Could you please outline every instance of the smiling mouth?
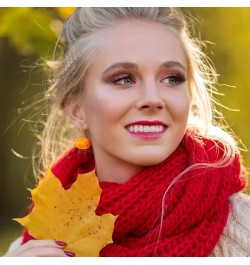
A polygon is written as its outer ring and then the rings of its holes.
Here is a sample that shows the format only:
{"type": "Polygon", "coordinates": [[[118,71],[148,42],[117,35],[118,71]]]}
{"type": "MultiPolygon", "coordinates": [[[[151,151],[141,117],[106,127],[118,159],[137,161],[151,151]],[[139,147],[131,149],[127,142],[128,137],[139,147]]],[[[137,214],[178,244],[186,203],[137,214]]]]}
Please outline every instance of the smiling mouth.
{"type": "Polygon", "coordinates": [[[166,126],[160,125],[149,125],[151,126],[147,125],[130,125],[126,127],[129,132],[133,132],[137,133],[135,132],[148,133],[158,133],[163,132],[166,126]]]}
{"type": "Polygon", "coordinates": [[[164,124],[161,122],[154,122],[144,121],[142,122],[138,122],[131,124],[127,125],[126,128],[127,132],[132,135],[138,138],[149,140],[152,140],[160,138],[166,131],[168,127],[168,126],[164,124]]]}

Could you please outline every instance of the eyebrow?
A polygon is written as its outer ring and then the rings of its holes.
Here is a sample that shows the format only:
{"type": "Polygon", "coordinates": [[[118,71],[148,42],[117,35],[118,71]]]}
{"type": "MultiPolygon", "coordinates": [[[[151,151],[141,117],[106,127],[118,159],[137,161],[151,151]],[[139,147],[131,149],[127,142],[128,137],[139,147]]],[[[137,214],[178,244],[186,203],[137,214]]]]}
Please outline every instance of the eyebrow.
{"type": "Polygon", "coordinates": [[[117,68],[130,69],[138,69],[138,66],[136,64],[128,62],[120,62],[122,63],[117,63],[113,64],[106,69],[105,68],[104,72],[101,74],[104,75],[108,72],[117,68]]]}
{"type": "MultiPolygon", "coordinates": [[[[102,75],[104,75],[108,72],[113,70],[119,68],[134,70],[138,69],[138,65],[133,63],[127,62],[119,62],[121,63],[117,63],[113,64],[103,71],[102,75]]],[[[162,63],[159,68],[169,68],[176,67],[176,66],[181,68],[186,71],[186,67],[185,69],[184,65],[177,61],[169,61],[162,63]]]]}
{"type": "Polygon", "coordinates": [[[186,71],[186,67],[182,64],[180,62],[174,61],[166,61],[168,62],[164,62],[160,67],[160,68],[164,67],[167,68],[176,67],[176,66],[181,68],[186,71]]]}

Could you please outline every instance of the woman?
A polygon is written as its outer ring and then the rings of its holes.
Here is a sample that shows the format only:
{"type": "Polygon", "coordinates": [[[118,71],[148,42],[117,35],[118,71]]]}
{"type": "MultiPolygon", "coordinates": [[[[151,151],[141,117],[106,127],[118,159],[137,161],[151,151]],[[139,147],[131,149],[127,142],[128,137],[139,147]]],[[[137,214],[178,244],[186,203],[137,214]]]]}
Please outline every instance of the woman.
{"type": "MultiPolygon", "coordinates": [[[[109,244],[100,251],[99,256],[250,256],[249,242],[250,234],[248,216],[250,212],[250,199],[238,193],[246,186],[245,170],[241,164],[239,152],[235,141],[222,127],[215,123],[214,114],[219,114],[214,109],[212,97],[213,87],[216,81],[216,74],[199,47],[199,42],[191,37],[184,19],[177,9],[169,8],[78,8],[66,23],[62,33],[65,39],[65,52],[62,60],[54,63],[54,82],[49,91],[49,96],[55,99],[43,133],[42,159],[45,170],[64,151],[69,141],[72,145],[75,134],[67,119],[83,134],[91,140],[91,148],[84,150],[72,149],[51,168],[65,187],[73,183],[75,172],[95,168],[102,191],[102,196],[96,212],[100,215],[107,213],[118,215],[113,234],[113,243],[109,244]],[[69,166],[66,173],[61,169],[69,166]]],[[[74,256],[73,252],[64,252],[65,243],[49,240],[33,240],[26,230],[22,239],[22,245],[9,252],[8,256],[74,256]]]]}

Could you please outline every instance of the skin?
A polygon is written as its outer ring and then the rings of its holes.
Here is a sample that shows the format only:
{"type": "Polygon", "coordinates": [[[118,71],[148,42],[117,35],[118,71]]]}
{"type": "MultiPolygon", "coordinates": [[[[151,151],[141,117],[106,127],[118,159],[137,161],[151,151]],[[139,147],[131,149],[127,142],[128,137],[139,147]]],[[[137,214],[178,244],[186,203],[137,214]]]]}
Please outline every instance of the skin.
{"type": "Polygon", "coordinates": [[[70,117],[77,128],[86,130],[91,140],[95,156],[97,176],[99,180],[123,183],[146,166],[158,164],[169,156],[177,147],[180,143],[186,127],[189,110],[189,99],[187,81],[187,64],[185,54],[176,33],[167,27],[156,23],[135,21],[131,20],[118,25],[103,34],[103,40],[99,45],[92,63],[88,69],[84,82],[85,95],[69,110],[70,117]],[[156,139],[146,139],[135,136],[128,132],[126,125],[143,120],[151,121],[155,120],[160,121],[168,126],[166,132],[160,137],[156,139]]]}
{"type": "MultiPolygon", "coordinates": [[[[189,101],[187,80],[187,64],[185,54],[179,40],[174,31],[160,24],[130,20],[117,25],[102,34],[102,41],[98,43],[95,55],[84,80],[85,94],[76,101],[70,103],[67,109],[67,113],[77,129],[86,130],[91,139],[96,161],[96,169],[99,180],[123,183],[127,181],[144,167],[159,163],[168,157],[177,147],[180,143],[185,131],[189,110],[189,101]],[[151,139],[136,136],[128,132],[127,125],[143,120],[152,121],[158,120],[167,125],[166,130],[158,137],[151,139]]],[[[31,240],[7,256],[68,256],[64,253],[63,246],[58,245],[52,240],[31,240]]]]}
{"type": "Polygon", "coordinates": [[[63,246],[59,246],[55,241],[51,240],[30,240],[30,241],[24,244],[18,248],[18,249],[7,255],[4,256],[7,257],[18,257],[16,256],[23,257],[68,257],[64,252],[63,248],[65,248],[63,246]]]}

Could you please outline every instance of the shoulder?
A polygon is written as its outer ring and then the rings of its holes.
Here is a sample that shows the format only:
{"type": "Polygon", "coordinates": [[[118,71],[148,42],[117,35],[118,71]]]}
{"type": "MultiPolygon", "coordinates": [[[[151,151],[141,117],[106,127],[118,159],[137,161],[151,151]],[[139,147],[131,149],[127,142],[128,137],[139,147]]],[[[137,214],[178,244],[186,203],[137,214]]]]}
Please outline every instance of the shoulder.
{"type": "Polygon", "coordinates": [[[238,193],[230,197],[230,211],[227,223],[219,242],[214,249],[212,256],[237,257],[246,257],[250,256],[250,196],[240,193],[238,193]]]}

